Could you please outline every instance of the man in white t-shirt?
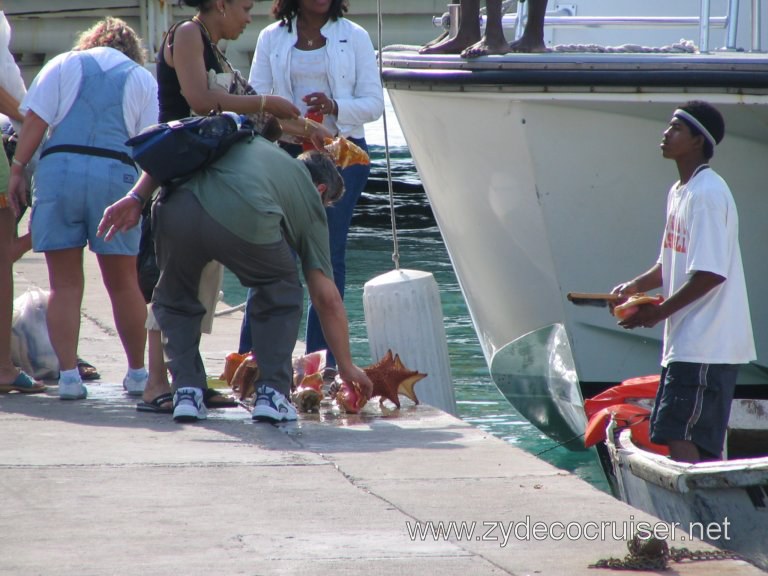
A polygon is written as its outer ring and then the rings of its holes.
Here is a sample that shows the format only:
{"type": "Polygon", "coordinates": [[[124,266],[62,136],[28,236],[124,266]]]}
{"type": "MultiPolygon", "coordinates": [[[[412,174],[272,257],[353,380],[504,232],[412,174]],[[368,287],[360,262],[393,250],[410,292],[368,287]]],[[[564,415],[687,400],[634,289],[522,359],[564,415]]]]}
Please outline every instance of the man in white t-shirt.
{"type": "Polygon", "coordinates": [[[613,289],[622,298],[663,286],[665,300],[661,305],[643,304],[636,313],[620,322],[623,328],[651,327],[665,319],[661,382],[651,417],[651,441],[669,446],[671,459],[687,462],[720,459],[739,366],[756,358],[746,287],[738,238],[738,215],[728,184],[707,164],[724,135],[724,121],[719,112],[707,102],[692,101],[675,110],[661,142],[663,156],[676,162],[680,178],[668,192],[666,223],[659,260],[650,270],[613,289]]]}

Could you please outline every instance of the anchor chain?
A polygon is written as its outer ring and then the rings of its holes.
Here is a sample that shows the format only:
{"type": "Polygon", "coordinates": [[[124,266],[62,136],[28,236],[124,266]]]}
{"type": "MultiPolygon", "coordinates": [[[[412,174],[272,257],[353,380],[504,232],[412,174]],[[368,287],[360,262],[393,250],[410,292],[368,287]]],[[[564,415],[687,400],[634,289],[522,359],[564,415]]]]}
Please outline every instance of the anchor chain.
{"type": "Polygon", "coordinates": [[[710,550],[696,550],[692,551],[687,548],[670,548],[670,558],[675,562],[682,562],[683,560],[698,561],[723,560],[744,560],[741,556],[732,552],[720,550],[708,551],[710,550]]]}
{"type": "Polygon", "coordinates": [[[635,534],[627,543],[629,553],[623,559],[613,558],[601,559],[594,563],[589,565],[589,568],[603,568],[617,570],[669,570],[668,564],[669,560],[679,563],[686,560],[692,561],[735,560],[743,560],[739,555],[727,551],[691,550],[687,548],[669,548],[666,541],[653,537],[644,539],[635,534]]]}

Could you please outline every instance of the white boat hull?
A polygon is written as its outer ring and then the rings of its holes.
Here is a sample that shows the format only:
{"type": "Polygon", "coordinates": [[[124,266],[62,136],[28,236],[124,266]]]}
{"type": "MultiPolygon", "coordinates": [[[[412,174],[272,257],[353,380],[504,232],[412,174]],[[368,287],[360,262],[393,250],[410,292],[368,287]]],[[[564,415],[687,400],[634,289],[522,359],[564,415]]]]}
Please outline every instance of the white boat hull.
{"type": "MultiPolygon", "coordinates": [[[[644,55],[609,61],[617,76],[602,71],[604,55],[510,55],[466,63],[455,57],[427,58],[414,54],[385,53],[385,83],[442,233],[495,383],[526,418],[555,439],[566,441],[583,432],[585,423],[580,383],[613,384],[630,377],[659,371],[661,328],[625,332],[605,310],[575,306],[565,299],[568,291],[604,291],[654,265],[659,250],[667,190],[677,177],[674,164],[662,158],[657,144],[675,105],[697,97],[715,103],[725,115],[728,135],[717,151],[712,166],[728,180],[739,208],[742,246],[760,365],[742,370],[740,383],[766,382],[764,369],[768,361],[768,309],[762,296],[768,288],[768,272],[761,247],[768,245],[768,195],[764,192],[768,174],[768,89],[744,90],[725,87],[667,86],[656,78],[687,65],[676,57],[644,55]],[[637,69],[644,69],[644,86],[621,83],[637,69]],[[597,82],[591,86],[579,76],[591,69],[597,82]],[[557,79],[548,84],[549,70],[558,71],[557,79]]],[[[692,54],[688,67],[708,65],[692,54]]]]}

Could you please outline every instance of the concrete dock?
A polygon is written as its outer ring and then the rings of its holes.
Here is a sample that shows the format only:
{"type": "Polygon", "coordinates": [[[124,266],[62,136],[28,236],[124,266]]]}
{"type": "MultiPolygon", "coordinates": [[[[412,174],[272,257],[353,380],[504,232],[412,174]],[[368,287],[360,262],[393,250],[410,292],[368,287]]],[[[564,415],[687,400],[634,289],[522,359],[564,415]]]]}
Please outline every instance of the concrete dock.
{"type": "MultiPolygon", "coordinates": [[[[60,402],[54,382],[45,395],[0,395],[0,574],[17,575],[262,575],[294,574],[323,576],[436,574],[442,576],[627,574],[587,567],[602,558],[625,557],[626,541],[611,537],[644,520],[652,525],[659,521],[616,500],[579,479],[434,408],[409,404],[399,411],[345,417],[330,410],[279,426],[255,423],[243,408],[210,411],[208,421],[189,425],[175,424],[169,416],[139,413],[120,387],[126,366],[95,260],[86,252],[86,291],[83,305],[80,355],[98,368],[103,378],[90,386],[87,401],[60,402]],[[593,539],[587,524],[609,526],[606,537],[593,539]],[[439,527],[453,530],[449,537],[416,534],[439,527]],[[561,529],[571,523],[567,537],[561,529]]],[[[210,375],[219,375],[227,353],[235,349],[241,317],[239,313],[218,318],[212,335],[203,337],[202,352],[210,375]]],[[[672,575],[747,575],[764,573],[741,560],[670,563],[672,575]]],[[[15,267],[16,296],[33,286],[48,287],[44,256],[29,253],[15,267]]],[[[711,549],[700,542],[672,542],[672,546],[711,549]]]]}

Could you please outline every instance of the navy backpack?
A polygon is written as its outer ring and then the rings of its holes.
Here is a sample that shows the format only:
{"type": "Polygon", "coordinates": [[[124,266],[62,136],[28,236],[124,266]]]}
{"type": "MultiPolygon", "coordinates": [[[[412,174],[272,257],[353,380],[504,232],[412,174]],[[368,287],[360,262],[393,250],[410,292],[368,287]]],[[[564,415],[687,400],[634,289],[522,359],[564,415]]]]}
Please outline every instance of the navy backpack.
{"type": "Polygon", "coordinates": [[[202,116],[195,116],[149,126],[125,143],[132,148],[132,158],[142,169],[167,188],[173,188],[185,182],[196,172],[211,164],[226,153],[233,144],[246,138],[252,138],[258,134],[251,123],[246,117],[230,112],[225,112],[202,116]]]}

